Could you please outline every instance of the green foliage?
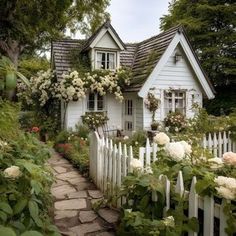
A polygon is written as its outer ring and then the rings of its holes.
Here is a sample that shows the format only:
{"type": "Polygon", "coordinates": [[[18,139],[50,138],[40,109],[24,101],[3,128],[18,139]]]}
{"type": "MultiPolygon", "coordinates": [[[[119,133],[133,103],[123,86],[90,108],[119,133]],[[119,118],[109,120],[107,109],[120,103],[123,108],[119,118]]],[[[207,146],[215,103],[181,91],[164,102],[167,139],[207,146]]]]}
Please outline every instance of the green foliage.
{"type": "Polygon", "coordinates": [[[84,139],[88,139],[89,133],[90,131],[88,127],[84,125],[78,124],[77,124],[75,128],[75,131],[78,136],[84,139]]]}
{"type": "Polygon", "coordinates": [[[42,49],[42,47],[49,44],[53,40],[63,36],[66,28],[74,31],[79,28],[84,33],[89,33],[94,32],[107,16],[105,10],[109,3],[108,0],[89,1],[77,0],[76,1],[68,0],[63,1],[59,0],[31,1],[29,2],[25,0],[15,1],[10,1],[4,0],[0,2],[0,15],[2,16],[0,22],[0,49],[10,57],[17,65],[18,57],[23,51],[28,52],[28,53],[38,49],[42,49]],[[24,15],[26,11],[28,15],[24,15]]]}
{"type": "Polygon", "coordinates": [[[18,110],[16,104],[13,105],[8,102],[1,102],[1,107],[6,113],[10,113],[3,120],[2,116],[1,125],[4,127],[9,125],[9,119],[11,122],[11,117],[14,117],[8,130],[1,131],[0,142],[1,140],[0,151],[0,235],[59,235],[56,228],[51,223],[49,216],[49,210],[52,206],[52,203],[50,193],[50,188],[53,181],[51,172],[45,164],[50,155],[47,148],[29,133],[24,133],[19,130],[19,125],[17,122],[18,110]],[[17,131],[17,136],[14,132],[12,133],[13,128],[17,131]]]}
{"type": "Polygon", "coordinates": [[[165,30],[175,25],[180,24],[184,26],[194,49],[198,54],[202,65],[209,77],[215,84],[219,85],[231,83],[235,83],[236,69],[236,63],[234,51],[236,38],[236,34],[235,30],[236,24],[235,16],[236,6],[235,2],[230,0],[225,1],[219,0],[212,1],[208,0],[189,1],[187,0],[174,0],[169,6],[169,13],[161,18],[161,28],[165,30]]]}
{"type": "Polygon", "coordinates": [[[19,65],[18,67],[20,72],[25,75],[25,77],[29,79],[30,78],[36,75],[38,71],[43,70],[45,71],[50,68],[50,64],[48,60],[46,58],[42,57],[38,57],[34,56],[36,57],[24,57],[19,61],[19,65]]]}
{"type": "Polygon", "coordinates": [[[20,108],[18,104],[14,104],[6,101],[0,100],[0,139],[8,139],[12,138],[17,137],[19,133],[18,114],[20,108]]]}

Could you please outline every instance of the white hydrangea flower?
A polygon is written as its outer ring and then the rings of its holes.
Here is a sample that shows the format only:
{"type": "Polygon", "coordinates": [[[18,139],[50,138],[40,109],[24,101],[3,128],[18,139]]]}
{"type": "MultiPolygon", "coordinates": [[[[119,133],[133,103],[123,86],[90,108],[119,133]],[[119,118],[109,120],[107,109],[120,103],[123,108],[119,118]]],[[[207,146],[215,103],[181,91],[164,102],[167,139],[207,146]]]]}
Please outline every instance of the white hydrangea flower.
{"type": "Polygon", "coordinates": [[[143,165],[141,161],[135,158],[132,158],[130,162],[130,164],[131,168],[136,169],[142,169],[143,167],[143,165]]]}
{"type": "Polygon", "coordinates": [[[21,172],[19,167],[17,166],[13,166],[6,168],[4,171],[4,175],[6,178],[10,178],[14,179],[20,177],[22,174],[22,172],[21,172]]]}
{"type": "Polygon", "coordinates": [[[154,135],[153,141],[159,145],[165,145],[170,142],[170,138],[163,132],[159,132],[161,133],[157,133],[155,137],[154,135]]]}
{"type": "Polygon", "coordinates": [[[163,222],[165,226],[170,227],[175,227],[175,220],[173,216],[169,216],[165,218],[164,218],[163,222]]]}
{"type": "Polygon", "coordinates": [[[223,162],[221,158],[215,157],[216,158],[212,158],[208,159],[208,161],[210,164],[210,168],[213,169],[217,169],[223,166],[224,163],[223,162]]]}
{"type": "Polygon", "coordinates": [[[180,143],[183,147],[186,155],[190,155],[192,153],[192,149],[191,145],[190,145],[185,141],[180,141],[180,143]]]}
{"type": "Polygon", "coordinates": [[[219,177],[215,178],[215,180],[214,180],[217,185],[221,186],[225,186],[225,187],[234,189],[236,192],[236,179],[234,178],[222,176],[217,176],[219,177]]]}
{"type": "Polygon", "coordinates": [[[230,200],[234,200],[236,197],[235,192],[225,187],[221,186],[220,187],[216,187],[216,189],[219,195],[226,199],[230,200]]]}
{"type": "Polygon", "coordinates": [[[130,138],[128,136],[124,136],[123,138],[124,140],[128,140],[130,138]]]}
{"type": "Polygon", "coordinates": [[[185,152],[183,146],[180,142],[170,142],[172,143],[168,143],[165,148],[167,153],[171,156],[173,160],[178,161],[182,160],[184,158],[185,154],[185,152]]]}

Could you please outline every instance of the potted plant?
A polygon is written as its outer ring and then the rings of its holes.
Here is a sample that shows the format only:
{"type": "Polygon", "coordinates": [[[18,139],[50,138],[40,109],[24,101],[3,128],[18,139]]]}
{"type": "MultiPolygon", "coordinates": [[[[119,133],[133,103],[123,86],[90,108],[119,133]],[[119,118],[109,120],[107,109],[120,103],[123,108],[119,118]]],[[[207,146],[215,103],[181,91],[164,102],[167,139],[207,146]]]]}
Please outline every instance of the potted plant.
{"type": "Polygon", "coordinates": [[[150,92],[149,91],[147,97],[144,102],[149,111],[152,112],[152,118],[151,129],[153,130],[157,130],[159,124],[155,119],[155,114],[158,108],[159,108],[160,100],[157,98],[156,98],[154,94],[150,92]]]}

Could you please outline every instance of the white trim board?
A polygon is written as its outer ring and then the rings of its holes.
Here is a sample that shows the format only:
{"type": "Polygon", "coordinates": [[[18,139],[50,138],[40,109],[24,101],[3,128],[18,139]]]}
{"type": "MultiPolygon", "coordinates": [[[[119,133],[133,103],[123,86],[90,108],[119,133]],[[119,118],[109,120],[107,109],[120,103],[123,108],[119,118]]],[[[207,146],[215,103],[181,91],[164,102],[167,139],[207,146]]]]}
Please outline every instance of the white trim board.
{"type": "Polygon", "coordinates": [[[176,34],[169,45],[157,64],[151,73],[142,87],[138,93],[139,97],[143,97],[147,96],[147,94],[154,81],[158,76],[165,65],[167,61],[179,43],[187,57],[187,59],[189,62],[196,76],[200,83],[203,90],[208,98],[208,99],[212,99],[214,98],[214,94],[203,73],[194,55],[191,50],[185,37],[182,33],[176,33],[176,34]]]}

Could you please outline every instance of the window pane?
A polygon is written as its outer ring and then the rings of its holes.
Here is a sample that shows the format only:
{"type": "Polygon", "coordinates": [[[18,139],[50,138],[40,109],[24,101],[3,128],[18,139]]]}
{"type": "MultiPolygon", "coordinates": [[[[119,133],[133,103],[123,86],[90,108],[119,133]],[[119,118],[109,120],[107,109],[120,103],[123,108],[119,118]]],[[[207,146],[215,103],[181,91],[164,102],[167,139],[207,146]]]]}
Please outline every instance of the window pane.
{"type": "Polygon", "coordinates": [[[107,69],[115,69],[115,55],[112,53],[108,53],[107,56],[107,69]]]}
{"type": "Polygon", "coordinates": [[[105,69],[106,53],[97,52],[97,68],[100,69],[105,69]]]}
{"type": "Polygon", "coordinates": [[[101,97],[98,93],[97,98],[97,110],[101,110],[100,111],[104,109],[104,100],[102,95],[101,97]]]}
{"type": "Polygon", "coordinates": [[[88,97],[87,107],[89,109],[87,110],[94,111],[95,107],[95,95],[92,93],[90,93],[88,97]]]}
{"type": "Polygon", "coordinates": [[[132,100],[125,100],[125,115],[132,115],[133,113],[133,104],[132,100]]]}

